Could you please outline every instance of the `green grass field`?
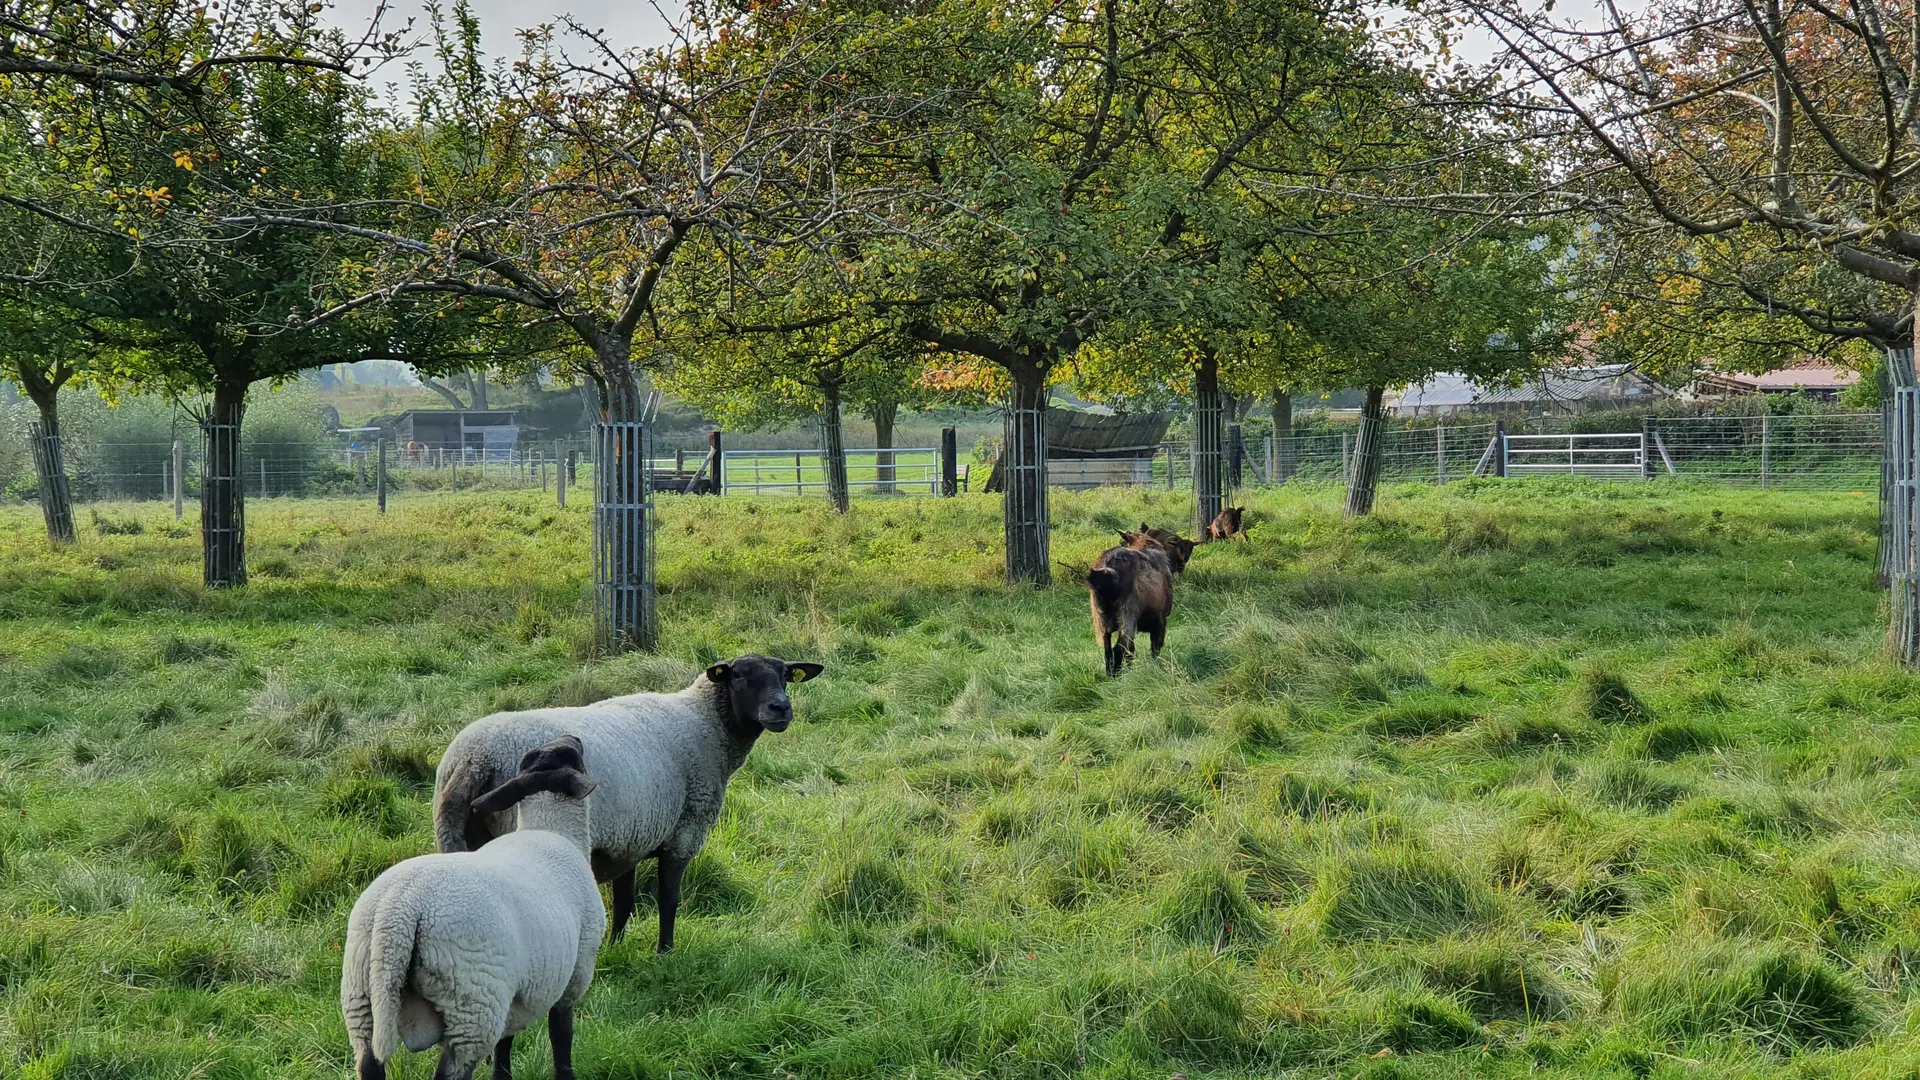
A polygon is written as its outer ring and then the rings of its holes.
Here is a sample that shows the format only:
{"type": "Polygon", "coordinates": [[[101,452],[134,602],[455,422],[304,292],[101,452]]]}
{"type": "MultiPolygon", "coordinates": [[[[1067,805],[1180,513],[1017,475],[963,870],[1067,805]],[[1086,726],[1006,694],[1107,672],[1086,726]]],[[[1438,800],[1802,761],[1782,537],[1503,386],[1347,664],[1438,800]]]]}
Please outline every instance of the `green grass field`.
{"type": "MultiPolygon", "coordinates": [[[[346,913],[362,885],[395,860],[427,850],[430,770],[450,734],[485,711],[682,685],[702,663],[752,649],[825,662],[791,732],[766,738],[733,783],[725,816],[693,873],[676,953],[653,956],[651,920],[606,952],[577,1026],[582,1077],[1720,1077],[1912,1077],[1920,1063],[1920,681],[1883,660],[1870,497],[1534,481],[1387,488],[1374,519],[1347,524],[1329,488],[1255,496],[1252,539],[1202,549],[1178,587],[1168,656],[1101,679],[1082,588],[1010,589],[1001,584],[997,497],[865,501],[838,521],[815,499],[662,500],[663,654],[586,661],[587,509],[556,510],[536,493],[420,497],[377,520],[364,502],[266,501],[250,507],[254,585],[234,595],[200,591],[197,537],[159,506],[104,508],[71,551],[48,552],[33,508],[0,509],[0,1076],[306,1079],[349,1072],[336,988],[346,913]]],[[[1084,564],[1124,526],[1185,521],[1185,496],[1102,492],[1056,496],[1055,558],[1084,564]]],[[[521,1039],[520,1076],[551,1076],[542,1035],[521,1039]]],[[[402,1057],[398,1076],[427,1078],[433,1055],[402,1057]]]]}

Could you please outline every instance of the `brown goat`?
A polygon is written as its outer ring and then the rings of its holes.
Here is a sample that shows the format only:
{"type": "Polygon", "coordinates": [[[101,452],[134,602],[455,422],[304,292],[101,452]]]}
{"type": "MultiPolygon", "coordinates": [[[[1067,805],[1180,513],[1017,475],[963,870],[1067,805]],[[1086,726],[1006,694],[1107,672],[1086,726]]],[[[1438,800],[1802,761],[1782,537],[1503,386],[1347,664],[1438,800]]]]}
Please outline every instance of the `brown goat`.
{"type": "Polygon", "coordinates": [[[1120,534],[1124,546],[1138,550],[1145,550],[1156,547],[1167,556],[1172,572],[1176,574],[1183,572],[1198,542],[1186,539],[1173,532],[1143,523],[1139,531],[1122,530],[1120,534]]]}
{"type": "Polygon", "coordinates": [[[1244,507],[1225,507],[1216,516],[1208,526],[1208,535],[1210,540],[1224,540],[1237,535],[1245,536],[1246,532],[1244,517],[1244,507]]]}
{"type": "Polygon", "coordinates": [[[1157,655],[1164,645],[1172,602],[1171,566],[1165,552],[1156,547],[1145,548],[1115,547],[1104,552],[1087,573],[1094,636],[1102,647],[1107,674],[1117,675],[1133,657],[1136,634],[1143,629],[1150,635],[1152,653],[1157,655]]]}

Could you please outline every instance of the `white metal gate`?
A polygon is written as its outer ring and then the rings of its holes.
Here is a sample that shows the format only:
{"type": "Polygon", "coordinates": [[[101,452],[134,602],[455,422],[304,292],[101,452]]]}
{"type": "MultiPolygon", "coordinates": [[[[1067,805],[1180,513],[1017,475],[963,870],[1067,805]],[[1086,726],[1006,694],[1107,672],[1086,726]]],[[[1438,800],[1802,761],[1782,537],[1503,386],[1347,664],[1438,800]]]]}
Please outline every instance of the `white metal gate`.
{"type": "Polygon", "coordinates": [[[1568,475],[1607,478],[1641,478],[1648,475],[1644,433],[1570,434],[1544,435],[1507,434],[1501,439],[1503,474],[1512,477],[1535,475],[1568,475]]]}

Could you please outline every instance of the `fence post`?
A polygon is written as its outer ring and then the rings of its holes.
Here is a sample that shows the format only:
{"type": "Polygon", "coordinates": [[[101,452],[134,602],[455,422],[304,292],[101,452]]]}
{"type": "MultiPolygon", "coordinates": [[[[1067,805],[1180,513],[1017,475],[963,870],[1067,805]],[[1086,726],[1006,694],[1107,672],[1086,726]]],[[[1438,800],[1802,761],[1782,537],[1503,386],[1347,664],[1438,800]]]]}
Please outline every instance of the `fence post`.
{"type": "Polygon", "coordinates": [[[714,461],[714,474],[712,480],[712,491],[716,496],[725,495],[725,466],[722,432],[717,429],[709,433],[708,438],[709,447],[714,461]]]}
{"type": "Polygon", "coordinates": [[[385,514],[387,501],[388,477],[387,440],[381,438],[376,440],[377,452],[375,479],[377,502],[377,513],[385,514]]]}
{"type": "Polygon", "coordinates": [[[944,427],[941,432],[940,457],[940,494],[944,497],[955,497],[958,491],[957,446],[957,430],[953,427],[944,427]]]}
{"type": "Polygon", "coordinates": [[[802,454],[797,451],[794,455],[795,478],[796,496],[804,495],[802,469],[802,454]]]}
{"type": "Polygon", "coordinates": [[[260,489],[263,499],[268,494],[267,469],[266,459],[264,455],[257,459],[259,468],[260,489]]]}
{"type": "Polygon", "coordinates": [[[1496,420],[1495,430],[1496,453],[1494,463],[1496,477],[1504,477],[1508,476],[1507,446],[1504,420],[1496,420]]]}
{"type": "Polygon", "coordinates": [[[172,447],[173,494],[175,521],[182,521],[184,514],[184,501],[183,466],[184,460],[183,445],[180,440],[174,440],[172,447]]]}
{"type": "Polygon", "coordinates": [[[1174,490],[1175,485],[1174,480],[1175,466],[1174,461],[1174,449],[1172,443],[1166,444],[1167,472],[1168,479],[1167,488],[1170,491],[1174,490]]]}
{"type": "Polygon", "coordinates": [[[1653,417],[1644,415],[1641,437],[1641,449],[1640,453],[1643,479],[1650,479],[1654,477],[1655,471],[1652,462],[1652,451],[1654,446],[1653,429],[1653,417]]]}
{"type": "Polygon", "coordinates": [[[1760,481],[1761,485],[1764,489],[1769,486],[1770,478],[1770,415],[1765,414],[1761,415],[1761,438],[1760,481]]]}
{"type": "Polygon", "coordinates": [[[1227,425],[1226,436],[1226,450],[1228,458],[1226,477],[1227,494],[1240,489],[1243,485],[1243,470],[1244,440],[1242,426],[1236,423],[1227,425]]]}
{"type": "Polygon", "coordinates": [[[1446,473],[1446,430],[1445,425],[1436,425],[1435,431],[1436,451],[1436,467],[1437,483],[1443,485],[1447,482],[1446,473]]]}

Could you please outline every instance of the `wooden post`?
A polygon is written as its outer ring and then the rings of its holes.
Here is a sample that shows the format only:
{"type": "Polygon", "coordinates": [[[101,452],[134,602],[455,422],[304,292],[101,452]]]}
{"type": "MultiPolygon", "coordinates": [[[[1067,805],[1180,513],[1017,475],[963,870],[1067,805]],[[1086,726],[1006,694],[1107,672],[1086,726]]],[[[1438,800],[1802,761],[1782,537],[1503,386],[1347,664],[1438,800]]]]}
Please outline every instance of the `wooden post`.
{"type": "Polygon", "coordinates": [[[173,494],[175,521],[182,521],[184,513],[184,497],[183,468],[184,462],[183,443],[179,440],[174,440],[172,448],[173,494]]]}
{"type": "Polygon", "coordinates": [[[265,456],[261,456],[258,460],[259,470],[260,488],[262,497],[266,497],[268,488],[267,479],[267,465],[265,456]]]}
{"type": "Polygon", "coordinates": [[[1495,439],[1494,474],[1499,477],[1506,477],[1508,473],[1506,434],[1504,420],[1496,420],[1495,439]]]}
{"type": "Polygon", "coordinates": [[[796,496],[804,494],[802,474],[802,454],[797,451],[794,456],[796,496]]]}
{"type": "Polygon", "coordinates": [[[1446,469],[1446,430],[1445,425],[1436,425],[1435,431],[1436,449],[1436,467],[1437,483],[1441,485],[1447,484],[1446,469]]]}
{"type": "Polygon", "coordinates": [[[555,440],[554,448],[555,456],[555,488],[558,506],[562,508],[566,508],[567,489],[569,485],[572,459],[570,454],[563,458],[563,445],[561,440],[555,440]]]}
{"type": "Polygon", "coordinates": [[[724,495],[724,457],[722,433],[717,429],[708,435],[708,442],[714,465],[714,474],[712,480],[712,492],[716,495],[724,495]]]}
{"type": "Polygon", "coordinates": [[[1175,486],[1175,469],[1174,448],[1172,442],[1166,445],[1168,490],[1173,491],[1175,486]]]}
{"type": "Polygon", "coordinates": [[[944,427],[941,433],[940,456],[940,494],[944,497],[955,497],[958,492],[957,431],[955,427],[944,427]]]}
{"type": "Polygon", "coordinates": [[[1760,483],[1763,488],[1768,487],[1770,482],[1770,415],[1763,414],[1761,418],[1760,483]]]}
{"type": "Polygon", "coordinates": [[[1653,417],[1644,415],[1641,436],[1641,470],[1643,479],[1650,479],[1654,477],[1655,471],[1652,460],[1654,443],[1653,432],[1653,417]]]}
{"type": "Polygon", "coordinates": [[[1237,422],[1226,426],[1226,491],[1225,495],[1242,488],[1244,479],[1243,472],[1244,440],[1242,428],[1237,422]]]}
{"type": "Polygon", "coordinates": [[[382,438],[377,440],[376,488],[377,496],[378,513],[385,514],[387,499],[387,441],[382,438]]]}

